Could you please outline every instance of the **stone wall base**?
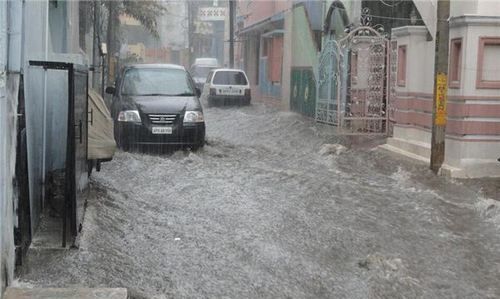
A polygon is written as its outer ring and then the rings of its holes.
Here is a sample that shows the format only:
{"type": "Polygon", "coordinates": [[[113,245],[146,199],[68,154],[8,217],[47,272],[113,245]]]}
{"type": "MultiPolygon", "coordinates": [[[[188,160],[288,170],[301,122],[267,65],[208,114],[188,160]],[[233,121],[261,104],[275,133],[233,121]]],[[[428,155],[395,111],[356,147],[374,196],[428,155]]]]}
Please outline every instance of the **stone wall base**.
{"type": "MultiPolygon", "coordinates": [[[[500,177],[500,164],[497,160],[500,156],[500,141],[481,141],[459,140],[450,138],[446,138],[446,147],[445,162],[440,171],[442,175],[455,178],[471,178],[494,177],[500,177]]],[[[379,148],[395,153],[429,164],[430,162],[430,146],[431,132],[421,129],[409,127],[396,127],[394,137],[388,138],[386,143],[379,148]]]]}
{"type": "Polygon", "coordinates": [[[123,288],[35,288],[31,289],[15,288],[7,288],[3,298],[8,299],[30,299],[53,298],[63,299],[67,298],[92,299],[128,299],[128,294],[127,289],[123,288]]]}

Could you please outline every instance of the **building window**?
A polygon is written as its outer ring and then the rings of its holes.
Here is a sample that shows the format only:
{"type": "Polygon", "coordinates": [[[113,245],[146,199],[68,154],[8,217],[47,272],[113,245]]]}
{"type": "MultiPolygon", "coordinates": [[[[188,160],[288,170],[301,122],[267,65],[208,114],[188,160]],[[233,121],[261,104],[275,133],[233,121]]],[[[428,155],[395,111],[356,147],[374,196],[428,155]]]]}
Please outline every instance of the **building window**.
{"type": "Polygon", "coordinates": [[[405,87],[406,85],[406,76],[407,56],[407,45],[403,45],[398,47],[398,61],[397,80],[398,86],[405,87]]]}
{"type": "Polygon", "coordinates": [[[500,37],[481,37],[479,40],[478,63],[477,68],[477,80],[476,85],[478,89],[500,89],[500,37]]]}
{"type": "Polygon", "coordinates": [[[268,38],[264,38],[262,41],[262,48],[261,57],[263,57],[264,58],[269,56],[270,47],[271,47],[270,43],[270,39],[268,38]]]}
{"type": "Polygon", "coordinates": [[[462,57],[462,38],[451,39],[450,52],[449,87],[452,88],[459,88],[460,86],[461,77],[462,57]]]}

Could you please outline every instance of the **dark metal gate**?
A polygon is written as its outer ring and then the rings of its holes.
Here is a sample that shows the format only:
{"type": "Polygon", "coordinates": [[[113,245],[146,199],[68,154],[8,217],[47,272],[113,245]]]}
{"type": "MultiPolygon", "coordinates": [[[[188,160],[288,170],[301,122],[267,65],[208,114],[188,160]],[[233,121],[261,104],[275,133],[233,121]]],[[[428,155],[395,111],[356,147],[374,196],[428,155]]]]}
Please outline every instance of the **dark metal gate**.
{"type": "Polygon", "coordinates": [[[32,239],[30,208],[28,172],[28,157],[27,150],[26,127],[25,109],[24,86],[23,76],[20,75],[19,84],[17,113],[18,117],[17,134],[16,163],[16,176],[15,184],[18,196],[18,202],[16,210],[17,220],[17,224],[14,230],[16,261],[16,265],[22,265],[24,259],[32,239]]]}
{"type": "Polygon", "coordinates": [[[65,197],[62,209],[62,246],[65,247],[70,237],[74,243],[76,237],[81,229],[84,205],[88,183],[87,145],[88,123],[88,69],[84,66],[70,63],[43,61],[30,61],[31,66],[41,67],[47,70],[67,71],[68,102],[67,121],[65,176],[65,197]]]}

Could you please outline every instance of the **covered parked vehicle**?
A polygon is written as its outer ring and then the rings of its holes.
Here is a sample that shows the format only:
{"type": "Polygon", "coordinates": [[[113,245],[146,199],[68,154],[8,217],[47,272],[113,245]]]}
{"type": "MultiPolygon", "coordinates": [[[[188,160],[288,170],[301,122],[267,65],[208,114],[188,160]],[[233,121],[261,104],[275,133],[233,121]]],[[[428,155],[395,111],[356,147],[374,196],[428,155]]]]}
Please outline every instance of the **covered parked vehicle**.
{"type": "Polygon", "coordinates": [[[193,64],[190,69],[190,73],[195,83],[196,87],[202,90],[205,83],[210,72],[211,71],[219,67],[217,59],[213,58],[197,58],[193,64]]]}
{"type": "Polygon", "coordinates": [[[205,83],[210,72],[215,69],[217,68],[217,66],[203,65],[193,65],[190,70],[190,73],[195,83],[196,87],[202,90],[205,83]]]}
{"type": "Polygon", "coordinates": [[[89,171],[91,171],[94,166],[99,172],[101,163],[112,160],[116,149],[116,143],[114,137],[113,119],[112,119],[111,114],[102,97],[94,90],[90,89],[88,95],[89,124],[88,125],[88,151],[87,158],[89,162],[89,171]]]}
{"type": "Polygon", "coordinates": [[[165,64],[139,64],[124,67],[115,87],[108,87],[105,92],[113,94],[112,111],[115,127],[115,138],[119,146],[125,150],[132,148],[145,147],[159,147],[169,145],[177,145],[196,149],[203,146],[205,141],[205,125],[202,107],[199,100],[200,91],[196,88],[190,75],[182,66],[165,64]]]}

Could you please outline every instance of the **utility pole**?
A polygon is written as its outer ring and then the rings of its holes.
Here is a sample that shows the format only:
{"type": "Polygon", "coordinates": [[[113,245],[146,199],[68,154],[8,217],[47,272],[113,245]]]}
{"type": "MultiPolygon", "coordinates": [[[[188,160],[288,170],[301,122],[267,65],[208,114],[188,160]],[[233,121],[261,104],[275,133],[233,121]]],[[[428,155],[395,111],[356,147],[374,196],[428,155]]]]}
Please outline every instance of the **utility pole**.
{"type": "Polygon", "coordinates": [[[194,61],[193,53],[194,51],[194,45],[193,41],[194,41],[193,37],[194,31],[194,15],[193,11],[195,7],[192,2],[193,1],[186,1],[186,6],[188,17],[188,55],[189,57],[188,62],[188,66],[190,67],[194,61]]]}
{"type": "Polygon", "coordinates": [[[438,0],[438,5],[436,34],[435,55],[434,83],[433,102],[432,134],[431,145],[431,151],[430,168],[436,175],[444,162],[445,150],[445,140],[447,116],[446,105],[447,107],[448,73],[449,49],[449,24],[448,20],[450,15],[450,0],[438,0]]]}
{"type": "Polygon", "coordinates": [[[118,54],[120,50],[120,43],[118,39],[119,21],[119,17],[117,8],[117,3],[114,1],[109,1],[108,9],[109,9],[107,24],[107,47],[108,51],[107,60],[107,82],[113,84],[115,83],[115,75],[117,66],[118,58],[118,54]]]}
{"type": "Polygon", "coordinates": [[[93,7],[92,5],[93,11],[93,52],[92,65],[94,69],[92,76],[92,87],[95,88],[98,86],[99,79],[97,75],[97,71],[99,59],[100,59],[99,52],[99,47],[98,30],[100,30],[98,17],[99,15],[98,9],[100,8],[100,2],[96,1],[93,1],[93,7]]]}
{"type": "Polygon", "coordinates": [[[230,68],[234,68],[234,13],[235,7],[234,9],[235,1],[233,0],[229,0],[229,51],[229,62],[230,68]]]}

